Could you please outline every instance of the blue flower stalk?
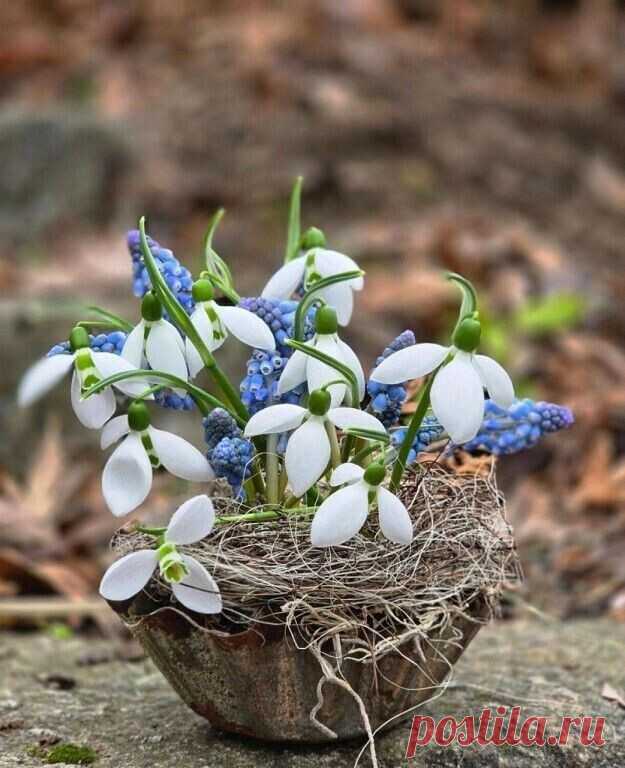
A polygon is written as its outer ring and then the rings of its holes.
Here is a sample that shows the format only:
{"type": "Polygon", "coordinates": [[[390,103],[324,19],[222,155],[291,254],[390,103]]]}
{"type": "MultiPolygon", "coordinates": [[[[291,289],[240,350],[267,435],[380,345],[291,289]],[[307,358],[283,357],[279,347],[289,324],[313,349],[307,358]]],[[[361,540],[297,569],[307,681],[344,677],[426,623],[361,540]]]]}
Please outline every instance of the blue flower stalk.
{"type": "Polygon", "coordinates": [[[564,406],[541,401],[537,403],[530,399],[516,400],[509,409],[503,409],[490,400],[485,402],[485,418],[479,432],[475,438],[460,447],[467,452],[486,452],[495,455],[504,455],[513,454],[535,446],[546,435],[570,427],[574,422],[574,417],[570,409],[564,406]]]}
{"type": "MultiPolygon", "coordinates": [[[[407,390],[402,384],[388,385],[370,380],[367,385],[367,391],[371,398],[370,409],[377,416],[387,429],[397,424],[400,418],[402,406],[406,399],[407,390]]],[[[375,367],[379,366],[382,362],[392,354],[414,344],[416,340],[413,331],[406,330],[393,340],[376,360],[375,367]]]]}
{"type": "MultiPolygon", "coordinates": [[[[247,364],[247,373],[240,385],[241,399],[252,415],[270,405],[281,403],[299,404],[306,389],[304,384],[279,396],[277,392],[278,381],[282,371],[293,351],[285,342],[293,336],[293,328],[298,301],[271,299],[251,297],[242,299],[239,306],[255,314],[269,326],[276,340],[276,352],[268,352],[255,349],[247,364]]],[[[314,332],[313,322],[314,308],[306,318],[305,331],[305,340],[310,339],[314,332]]]]}
{"type": "MultiPolygon", "coordinates": [[[[164,247],[147,235],[147,241],[157,266],[169,287],[185,310],[190,315],[196,305],[191,294],[193,280],[191,273],[185,266],[180,263],[171,250],[164,247]]],[[[132,258],[133,280],[133,294],[141,299],[152,287],[148,272],[144,265],[141,249],[139,230],[130,230],[127,234],[127,241],[128,249],[132,258]]]]}

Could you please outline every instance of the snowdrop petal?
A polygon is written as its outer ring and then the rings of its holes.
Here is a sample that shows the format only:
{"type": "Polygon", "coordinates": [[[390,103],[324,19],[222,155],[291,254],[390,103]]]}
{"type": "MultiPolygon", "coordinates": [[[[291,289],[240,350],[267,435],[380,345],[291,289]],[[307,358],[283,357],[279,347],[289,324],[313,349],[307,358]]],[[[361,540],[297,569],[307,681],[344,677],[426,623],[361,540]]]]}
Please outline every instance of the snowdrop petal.
{"type": "Polygon", "coordinates": [[[291,435],[288,442],[285,457],[285,465],[287,476],[293,492],[297,497],[302,496],[319,478],[325,470],[330,459],[331,448],[322,418],[318,417],[311,417],[291,435]]]}
{"type": "Polygon", "coordinates": [[[353,485],[349,485],[332,494],[321,504],[314,517],[311,527],[311,542],[314,547],[325,547],[338,545],[355,536],[365,523],[368,513],[368,489],[364,482],[359,482],[353,485]]]}
{"type": "Polygon", "coordinates": [[[186,480],[196,482],[204,482],[214,479],[214,473],[206,457],[196,448],[181,437],[169,432],[150,427],[148,431],[153,443],[155,451],[162,465],[172,474],[186,480]]]}
{"type": "Polygon", "coordinates": [[[277,391],[279,395],[291,390],[306,381],[307,362],[309,357],[301,351],[295,351],[288,360],[279,379],[277,391]]]}
{"type": "Polygon", "coordinates": [[[102,430],[100,440],[100,446],[102,450],[105,450],[130,432],[127,415],[121,415],[112,419],[105,424],[102,430]]]}
{"type": "MultiPolygon", "coordinates": [[[[105,352],[92,352],[92,357],[95,367],[102,378],[107,378],[118,373],[124,373],[136,370],[135,366],[119,355],[105,352]]],[[[149,384],[145,378],[123,380],[112,385],[128,396],[132,397],[136,397],[140,395],[148,388],[149,384]]],[[[149,399],[153,399],[153,395],[150,395],[149,399]]]]}
{"type": "Polygon", "coordinates": [[[141,320],[129,334],[126,339],[121,352],[121,357],[128,361],[131,365],[138,369],[143,368],[143,363],[145,336],[145,321],[141,320]]]}
{"type": "Polygon", "coordinates": [[[271,351],[275,351],[275,339],[268,325],[253,313],[240,307],[230,306],[221,306],[215,303],[214,307],[221,321],[230,332],[243,343],[255,348],[271,351]]]}
{"type": "Polygon", "coordinates": [[[101,581],[99,589],[100,595],[108,600],[115,601],[127,600],[142,590],[150,579],[158,563],[158,557],[155,550],[141,550],[126,555],[112,564],[105,573],[101,581]]]}
{"type": "MultiPolygon", "coordinates": [[[[204,343],[210,351],[214,351],[215,345],[212,326],[203,305],[198,305],[190,316],[190,320],[204,343]]],[[[203,367],[203,363],[199,353],[191,340],[187,337],[185,340],[185,354],[191,378],[194,378],[200,372],[203,367]]]]}
{"type": "MultiPolygon", "coordinates": [[[[319,273],[324,277],[331,276],[337,274],[359,270],[360,268],[354,260],[342,253],[335,251],[318,248],[315,251],[315,265],[319,273]]],[[[364,278],[361,276],[345,283],[352,290],[361,291],[364,285],[364,278]]]]}
{"type": "Polygon", "coordinates": [[[305,257],[302,256],[292,260],[280,268],[271,278],[266,285],[261,295],[264,298],[287,299],[293,294],[303,279],[305,270],[305,257]]]}
{"type": "MultiPolygon", "coordinates": [[[[330,382],[344,378],[337,370],[326,364],[312,357],[308,356],[306,371],[309,392],[320,389],[330,382]]],[[[315,341],[315,348],[342,364],[343,360],[335,338],[329,335],[318,335],[315,341]]],[[[331,397],[331,406],[337,406],[343,401],[346,391],[346,384],[332,384],[327,390],[331,397]]]]}
{"type": "Polygon", "coordinates": [[[445,360],[449,351],[446,347],[431,343],[421,343],[404,348],[390,355],[378,366],[374,370],[371,375],[371,380],[385,384],[397,384],[421,377],[429,373],[445,360]]]}
{"type": "Polygon", "coordinates": [[[185,501],[176,511],[170,521],[165,534],[165,539],[177,545],[188,545],[199,541],[209,534],[213,527],[215,519],[215,512],[211,499],[205,495],[199,495],[185,501]]]}
{"type": "Polygon", "coordinates": [[[116,408],[116,400],[111,388],[109,386],[101,392],[82,399],[80,378],[75,371],[72,376],[71,389],[71,401],[74,412],[82,425],[90,429],[100,429],[114,415],[116,408]]]}
{"type": "Polygon", "coordinates": [[[501,365],[490,357],[483,355],[473,355],[473,361],[483,385],[488,391],[490,398],[498,405],[503,408],[509,408],[512,404],[514,400],[514,387],[509,375],[501,365]]]}
{"type": "Polygon", "coordinates": [[[111,455],[105,466],[102,477],[102,491],[106,502],[113,515],[120,517],[126,515],[140,505],[148,495],[152,484],[152,468],[139,434],[131,432],[111,455]]]}
{"type": "Polygon", "coordinates": [[[403,503],[391,492],[383,487],[379,487],[377,491],[377,498],[380,528],[387,539],[395,543],[402,544],[408,544],[412,541],[413,535],[413,529],[411,520],[407,510],[403,503]]]}
{"type": "Polygon", "coordinates": [[[252,437],[265,434],[271,434],[285,432],[294,429],[300,425],[307,413],[306,409],[300,406],[292,404],[278,404],[263,409],[251,417],[246,426],[244,431],[245,437],[252,437]]]}
{"type": "Polygon", "coordinates": [[[460,444],[469,441],[476,435],[483,420],[484,408],[484,399],[482,383],[469,355],[459,351],[452,361],[441,369],[436,375],[431,392],[431,401],[434,414],[449,434],[454,443],[460,444]]]}
{"type": "Polygon", "coordinates": [[[181,339],[177,330],[168,321],[160,320],[150,326],[146,346],[146,357],[152,369],[165,371],[187,381],[187,367],[183,351],[181,349],[181,339]]]}
{"type": "Polygon", "coordinates": [[[329,305],[335,308],[338,322],[341,326],[345,326],[349,324],[353,311],[354,303],[353,292],[349,283],[344,282],[329,286],[320,290],[318,294],[329,305]]]}
{"type": "Polygon", "coordinates": [[[360,402],[365,397],[366,386],[364,372],[361,364],[358,358],[350,346],[338,338],[337,342],[339,350],[344,362],[356,376],[358,387],[360,402]]]}
{"type": "Polygon", "coordinates": [[[364,468],[356,464],[348,462],[337,467],[333,472],[331,476],[330,483],[332,486],[336,486],[361,480],[364,474],[364,468]]]}
{"type": "Polygon", "coordinates": [[[24,375],[19,385],[17,397],[17,401],[20,407],[27,407],[33,403],[53,388],[65,375],[72,367],[74,363],[73,355],[60,354],[49,357],[44,357],[28,369],[24,375]]]}
{"type": "Polygon", "coordinates": [[[189,609],[200,613],[213,614],[221,612],[222,608],[222,601],[219,589],[213,578],[201,564],[194,558],[184,554],[182,558],[189,571],[188,575],[180,582],[171,584],[172,591],[177,600],[189,609]]]}
{"type": "Polygon", "coordinates": [[[344,430],[350,428],[373,430],[386,433],[384,425],[374,416],[358,409],[347,407],[338,407],[330,410],[327,415],[331,422],[340,429],[344,430]]]}

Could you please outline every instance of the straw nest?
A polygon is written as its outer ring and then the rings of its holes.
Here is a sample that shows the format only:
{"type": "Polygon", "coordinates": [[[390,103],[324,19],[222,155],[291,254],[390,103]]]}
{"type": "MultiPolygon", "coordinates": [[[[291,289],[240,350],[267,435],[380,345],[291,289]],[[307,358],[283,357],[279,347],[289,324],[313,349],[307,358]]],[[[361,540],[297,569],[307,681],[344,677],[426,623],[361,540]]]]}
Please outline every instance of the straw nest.
{"type": "MultiPolygon", "coordinates": [[[[414,539],[410,547],[388,543],[379,530],[375,513],[356,537],[343,545],[324,550],[310,546],[310,518],[286,517],[271,522],[218,525],[208,538],[193,546],[179,548],[205,565],[220,587],[224,608],[220,617],[192,618],[208,627],[237,631],[264,624],[284,626],[300,647],[320,647],[327,639],[339,637],[354,658],[375,660],[412,636],[423,637],[446,627],[457,613],[472,615],[476,600],[495,611],[503,584],[519,578],[519,569],[510,528],[505,520],[503,500],[496,487],[493,472],[466,475],[435,464],[407,475],[400,492],[414,522],[414,539]]],[[[153,541],[141,533],[120,532],[113,545],[120,554],[150,546],[153,541]]],[[[170,590],[156,578],[147,586],[147,593],[158,605],[170,600],[170,590]]],[[[238,512],[233,499],[217,499],[218,514],[238,512]]]]}

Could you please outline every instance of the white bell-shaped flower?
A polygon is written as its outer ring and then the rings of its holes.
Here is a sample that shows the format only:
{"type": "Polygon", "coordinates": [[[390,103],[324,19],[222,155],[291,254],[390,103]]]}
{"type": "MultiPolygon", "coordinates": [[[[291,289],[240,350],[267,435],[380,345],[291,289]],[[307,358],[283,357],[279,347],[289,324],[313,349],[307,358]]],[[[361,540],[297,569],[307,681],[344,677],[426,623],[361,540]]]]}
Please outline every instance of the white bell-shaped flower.
{"type": "Polygon", "coordinates": [[[370,497],[373,496],[377,506],[380,528],[385,537],[397,544],[409,544],[414,536],[411,519],[402,501],[390,491],[381,485],[385,474],[384,467],[380,464],[371,464],[366,470],[354,463],[345,463],[336,468],[331,477],[331,486],[348,485],[330,495],[320,506],[316,512],[311,527],[311,542],[313,546],[324,547],[342,544],[357,534],[364,524],[369,513],[370,497]]]}
{"type": "Polygon", "coordinates": [[[177,547],[192,544],[201,540],[212,531],[215,520],[214,508],[211,500],[205,495],[199,495],[184,502],[173,515],[163,537],[163,544],[157,549],[140,550],[126,555],[111,565],[102,578],[99,591],[104,598],[111,601],[121,601],[128,600],[143,589],[149,581],[158,566],[162,578],[171,585],[172,592],[178,601],[188,608],[199,613],[214,614],[222,611],[222,600],[218,586],[206,569],[193,557],[178,552],[177,547]]]}
{"type": "MultiPolygon", "coordinates": [[[[316,246],[304,254],[284,264],[269,280],[262,292],[262,298],[289,299],[304,280],[305,285],[311,287],[317,280],[339,274],[359,270],[358,264],[349,257],[341,253],[316,246]]],[[[353,292],[362,290],[364,283],[362,276],[350,280],[334,284],[320,290],[318,294],[326,303],[336,309],[339,324],[344,326],[349,323],[353,310],[353,292]]]]}
{"type": "MultiPolygon", "coordinates": [[[[169,322],[162,317],[162,305],[154,293],[148,292],[143,298],[141,307],[142,319],[129,334],[122,349],[122,357],[128,361],[137,368],[145,368],[145,360],[152,369],[166,372],[186,381],[188,377],[184,342],[178,330],[169,322]]],[[[183,395],[184,391],[174,389],[178,394],[183,395]]]]}
{"type": "MultiPolygon", "coordinates": [[[[348,387],[342,383],[331,383],[342,377],[334,368],[296,349],[289,359],[278,382],[278,394],[282,394],[307,381],[308,392],[326,387],[330,394],[333,408],[343,403],[348,387]]],[[[315,318],[315,334],[308,344],[350,368],[357,378],[360,402],[364,396],[365,392],[365,379],[362,367],[351,347],[340,339],[337,332],[337,315],[335,309],[326,305],[317,310],[315,318]]]]}
{"type": "MultiPolygon", "coordinates": [[[[253,313],[241,307],[222,306],[213,300],[213,287],[207,279],[200,279],[194,283],[192,291],[196,305],[191,315],[190,319],[203,342],[211,352],[219,348],[230,333],[246,345],[263,350],[275,351],[275,339],[268,325],[253,313]]],[[[185,341],[186,359],[191,377],[195,377],[204,365],[199,353],[188,337],[185,341]]]]}
{"type": "Polygon", "coordinates": [[[151,427],[147,407],[142,402],[135,402],[130,405],[127,416],[116,417],[106,424],[101,435],[101,448],[105,449],[122,438],[124,439],[111,455],[105,466],[102,477],[102,491],[108,507],[115,516],[124,516],[140,505],[148,495],[152,485],[153,469],[162,466],[173,475],[192,482],[205,482],[214,479],[214,473],[206,457],[196,448],[179,436],[151,427]]]}
{"type": "MultiPolygon", "coordinates": [[[[27,370],[18,387],[17,399],[19,407],[27,407],[39,399],[49,391],[73,368],[71,384],[71,403],[76,416],[85,427],[98,430],[109,420],[116,410],[115,395],[110,387],[85,399],[82,398],[82,391],[89,388],[101,380],[118,373],[132,372],[136,367],[118,355],[107,352],[100,352],[90,349],[88,333],[81,327],[75,327],[70,336],[70,354],[60,353],[41,359],[27,370]]],[[[128,396],[135,397],[145,391],[148,385],[144,380],[130,379],[118,382],[114,386],[128,396]]]]}
{"type": "Polygon", "coordinates": [[[502,408],[508,408],[514,400],[514,388],[510,377],[499,363],[485,355],[475,354],[480,335],[479,322],[465,318],[454,335],[453,345],[449,347],[428,343],[412,345],[390,355],[371,373],[371,380],[386,384],[396,384],[427,375],[439,367],[451,356],[451,360],[437,371],[431,388],[431,403],[434,414],[455,444],[462,444],[474,438],[482,423],[484,415],[484,387],[488,390],[491,399],[502,408]]]}
{"type": "Polygon", "coordinates": [[[327,468],[331,455],[331,444],[326,429],[327,422],[343,430],[350,428],[373,430],[385,433],[385,428],[376,417],[354,408],[342,407],[331,408],[331,398],[326,390],[315,390],[310,394],[307,408],[291,404],[283,404],[271,406],[260,411],[249,420],[245,429],[245,437],[251,437],[269,434],[277,434],[294,430],[288,441],[285,456],[285,468],[292,491],[299,498],[316,483],[327,468]]]}

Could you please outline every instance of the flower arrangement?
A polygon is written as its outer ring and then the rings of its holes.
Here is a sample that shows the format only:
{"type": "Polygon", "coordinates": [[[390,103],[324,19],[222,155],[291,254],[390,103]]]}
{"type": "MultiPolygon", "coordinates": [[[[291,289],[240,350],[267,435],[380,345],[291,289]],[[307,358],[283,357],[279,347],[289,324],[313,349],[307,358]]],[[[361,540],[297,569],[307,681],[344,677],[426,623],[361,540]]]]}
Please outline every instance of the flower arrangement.
{"type": "MultiPolygon", "coordinates": [[[[358,541],[400,570],[413,553],[417,564],[429,539],[418,529],[403,487],[415,495],[426,477],[443,487],[448,481],[432,470],[432,457],[460,450],[504,455],[533,446],[546,434],[571,425],[571,411],[558,405],[516,399],[511,378],[495,360],[479,352],[481,330],[476,292],[470,281],[455,273],[446,277],[460,289],[462,300],[455,326],[446,344],[416,341],[413,331],[403,331],[381,354],[369,376],[342,334],[352,317],[355,296],[364,288],[364,273],[350,257],[328,248],[324,234],[318,228],[300,229],[300,179],[292,192],[284,263],[268,281],[259,297],[240,298],[228,263],[216,252],[212,242],[223,211],[216,214],[205,237],[205,267],[195,279],[173,254],[146,234],[144,220],[128,236],[135,294],[141,301],[137,323],[96,308],[97,319],[78,322],[68,337],[26,372],[19,387],[18,402],[29,406],[71,372],[71,403],[77,417],[86,428],[101,430],[101,449],[115,447],[103,468],[102,491],[111,513],[119,518],[131,513],[149,497],[154,471],[165,471],[199,486],[200,493],[180,505],[165,529],[134,524],[141,543],[110,566],[101,581],[100,594],[113,603],[132,599],[157,575],[160,590],[169,590],[171,601],[195,615],[218,615],[225,607],[210,559],[188,555],[189,545],[208,546],[234,526],[262,549],[261,526],[272,523],[276,535],[297,525],[298,547],[310,547],[320,575],[352,541],[358,541]],[[205,436],[203,452],[181,437],[153,426],[160,408],[196,412],[205,436]],[[223,344],[242,343],[252,351],[239,387],[226,376],[218,360],[223,344]],[[213,494],[217,479],[236,509],[236,514],[220,514],[224,503],[213,494]],[[407,382],[421,380],[415,395],[408,396],[407,382]],[[412,413],[402,413],[409,398],[415,403],[412,413]]],[[[401,600],[399,591],[384,603],[401,600]]]]}

